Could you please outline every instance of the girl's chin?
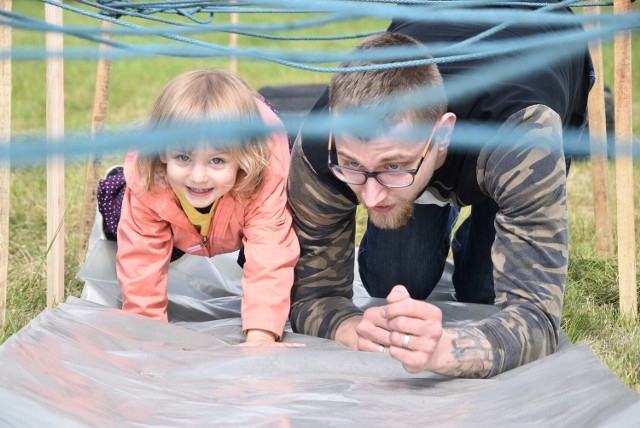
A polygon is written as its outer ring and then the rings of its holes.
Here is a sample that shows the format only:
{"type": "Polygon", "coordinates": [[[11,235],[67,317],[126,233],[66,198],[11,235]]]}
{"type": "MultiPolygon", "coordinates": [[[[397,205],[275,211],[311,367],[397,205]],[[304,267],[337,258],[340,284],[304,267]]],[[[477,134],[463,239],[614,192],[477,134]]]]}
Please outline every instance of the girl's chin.
{"type": "Polygon", "coordinates": [[[215,199],[213,196],[212,192],[205,194],[195,194],[191,192],[184,196],[188,203],[195,208],[204,208],[209,206],[213,203],[215,199]]]}
{"type": "Polygon", "coordinates": [[[214,199],[208,199],[204,200],[200,198],[199,198],[195,200],[193,198],[190,202],[193,207],[196,208],[200,209],[201,208],[205,208],[209,206],[213,203],[214,199]]]}

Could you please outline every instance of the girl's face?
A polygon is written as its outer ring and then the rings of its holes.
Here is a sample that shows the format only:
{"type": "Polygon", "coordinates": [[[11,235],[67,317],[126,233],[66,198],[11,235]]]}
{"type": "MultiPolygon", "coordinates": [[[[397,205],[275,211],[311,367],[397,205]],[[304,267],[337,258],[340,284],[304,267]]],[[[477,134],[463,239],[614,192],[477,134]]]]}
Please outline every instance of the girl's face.
{"type": "Polygon", "coordinates": [[[199,145],[191,152],[179,148],[168,150],[165,155],[160,157],[161,161],[166,164],[166,176],[174,191],[179,193],[195,208],[205,208],[230,191],[235,184],[239,167],[238,163],[229,152],[221,151],[207,145],[199,145]]]}

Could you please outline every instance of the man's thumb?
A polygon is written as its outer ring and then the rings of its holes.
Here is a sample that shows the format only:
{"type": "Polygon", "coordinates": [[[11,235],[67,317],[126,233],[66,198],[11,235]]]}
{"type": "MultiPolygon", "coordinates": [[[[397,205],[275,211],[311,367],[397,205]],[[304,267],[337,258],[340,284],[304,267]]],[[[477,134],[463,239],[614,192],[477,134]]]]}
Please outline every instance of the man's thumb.
{"type": "Polygon", "coordinates": [[[410,296],[407,290],[404,286],[400,285],[396,285],[391,291],[387,297],[387,302],[390,303],[394,303],[400,301],[404,299],[410,298],[410,296]]]}

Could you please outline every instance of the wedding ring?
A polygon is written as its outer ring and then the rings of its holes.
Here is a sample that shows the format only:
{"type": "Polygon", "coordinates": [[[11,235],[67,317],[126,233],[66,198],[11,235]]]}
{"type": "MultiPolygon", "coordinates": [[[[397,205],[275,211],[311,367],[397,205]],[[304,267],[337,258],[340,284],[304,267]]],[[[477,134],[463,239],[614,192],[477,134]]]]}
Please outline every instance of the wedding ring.
{"type": "Polygon", "coordinates": [[[407,349],[408,349],[409,345],[409,340],[410,342],[411,335],[407,334],[405,334],[403,339],[402,348],[407,349]]]}
{"type": "Polygon", "coordinates": [[[382,345],[379,345],[378,352],[383,353],[384,353],[385,349],[386,348],[382,345]]]}

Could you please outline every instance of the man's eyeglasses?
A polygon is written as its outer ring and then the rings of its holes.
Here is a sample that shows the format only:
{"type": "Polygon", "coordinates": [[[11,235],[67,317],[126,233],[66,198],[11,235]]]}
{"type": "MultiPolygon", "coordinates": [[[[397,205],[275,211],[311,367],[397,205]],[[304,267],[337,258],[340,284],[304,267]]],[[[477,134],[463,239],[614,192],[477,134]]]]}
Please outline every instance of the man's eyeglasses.
{"type": "Polygon", "coordinates": [[[333,137],[330,132],[328,147],[328,167],[338,179],[348,184],[359,185],[365,184],[368,178],[374,178],[383,186],[390,188],[400,188],[407,187],[413,184],[415,177],[427,154],[433,137],[437,128],[437,123],[433,128],[422,153],[422,156],[416,168],[407,170],[372,172],[364,171],[342,166],[332,162],[331,157],[333,137]]]}

